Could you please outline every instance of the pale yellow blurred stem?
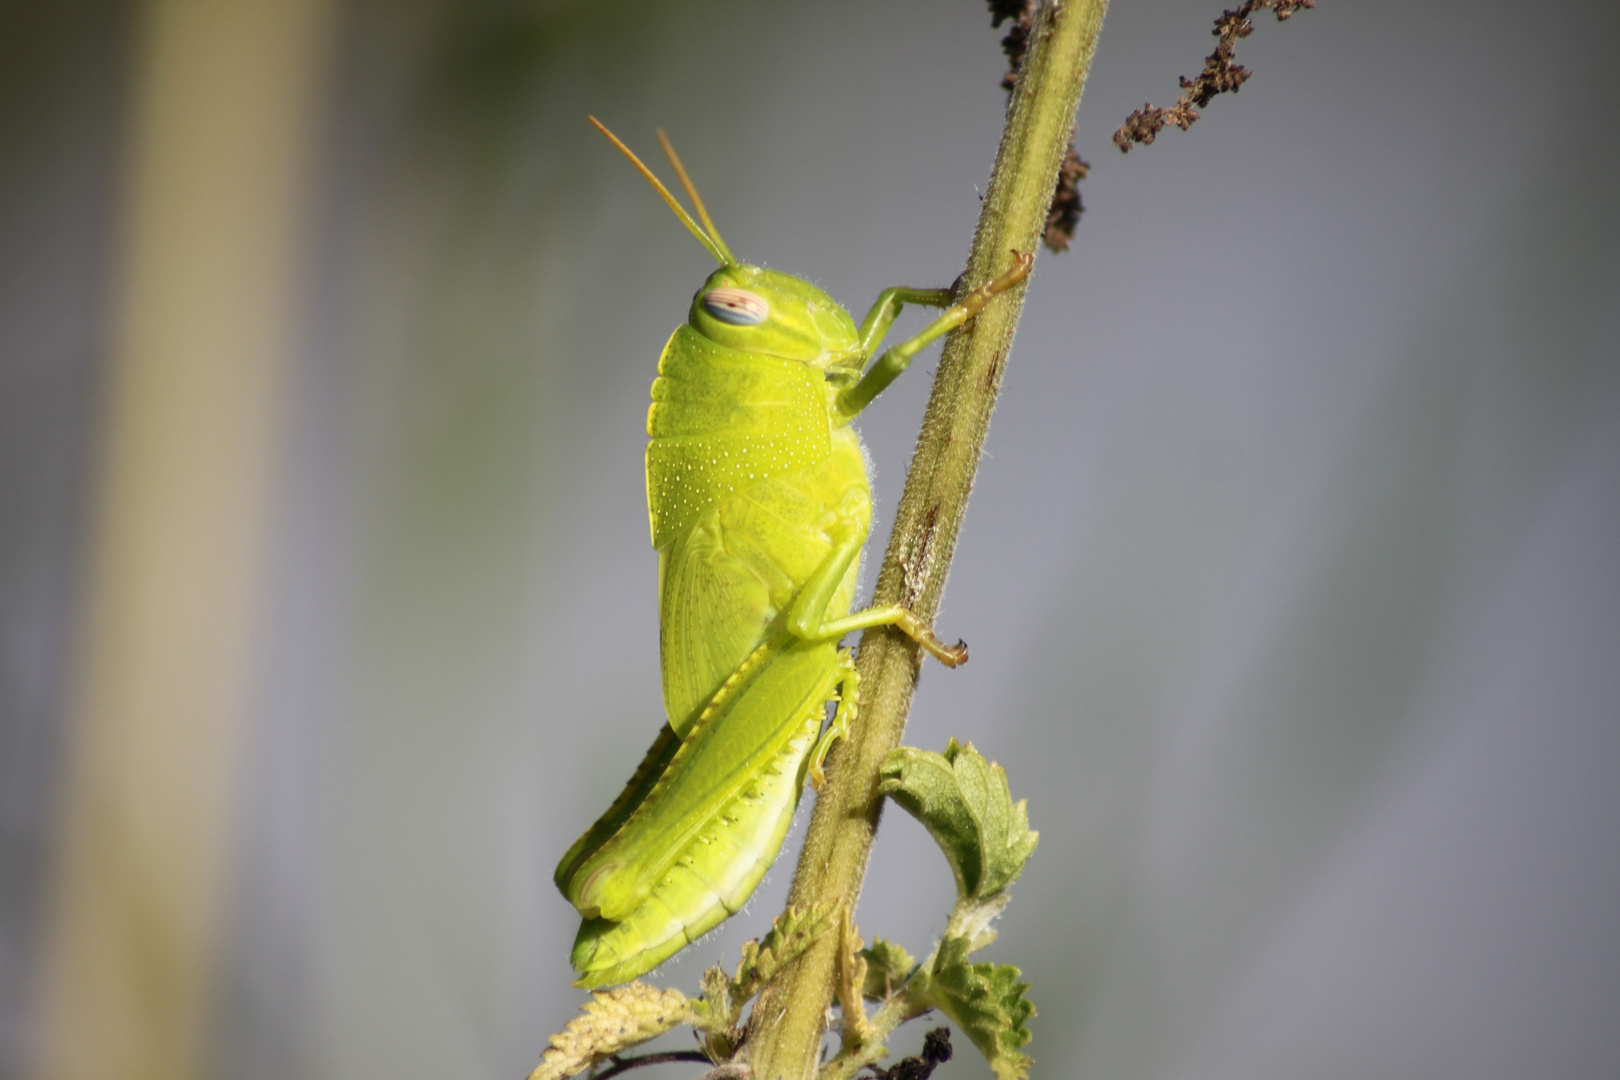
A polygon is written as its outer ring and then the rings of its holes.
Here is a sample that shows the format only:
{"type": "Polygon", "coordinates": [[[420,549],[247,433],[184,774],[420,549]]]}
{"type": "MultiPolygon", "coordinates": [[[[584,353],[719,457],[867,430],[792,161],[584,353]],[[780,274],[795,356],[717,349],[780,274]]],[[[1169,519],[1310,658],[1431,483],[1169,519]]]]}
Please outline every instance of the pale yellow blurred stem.
{"type": "Polygon", "coordinates": [[[203,1051],[218,942],[243,727],[250,708],[283,395],[302,238],[308,234],[306,193],[331,30],[330,0],[157,0],[142,9],[132,96],[112,350],[106,382],[92,542],[46,939],[40,957],[35,1075],[42,1079],[188,1080],[209,1066],[203,1051]]]}

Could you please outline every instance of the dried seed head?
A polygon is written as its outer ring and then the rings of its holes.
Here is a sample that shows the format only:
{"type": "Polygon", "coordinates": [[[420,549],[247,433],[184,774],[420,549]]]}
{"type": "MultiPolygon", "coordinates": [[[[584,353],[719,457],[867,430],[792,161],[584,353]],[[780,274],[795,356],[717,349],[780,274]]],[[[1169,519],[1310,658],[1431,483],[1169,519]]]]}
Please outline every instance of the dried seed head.
{"type": "Polygon", "coordinates": [[[1235,43],[1253,33],[1252,13],[1262,8],[1272,10],[1278,21],[1284,21],[1297,11],[1315,7],[1315,0],[1246,0],[1238,9],[1225,11],[1215,20],[1213,34],[1219,39],[1216,48],[1206,59],[1203,71],[1194,79],[1181,77],[1179,81],[1182,91],[1175,104],[1168,109],[1158,108],[1149,103],[1129,115],[1125,123],[1113,134],[1113,143],[1127,153],[1133,144],[1149,145],[1168,123],[1185,130],[1201,116],[1197,109],[1207,106],[1218,93],[1235,93],[1252,75],[1252,71],[1234,62],[1235,43]]]}

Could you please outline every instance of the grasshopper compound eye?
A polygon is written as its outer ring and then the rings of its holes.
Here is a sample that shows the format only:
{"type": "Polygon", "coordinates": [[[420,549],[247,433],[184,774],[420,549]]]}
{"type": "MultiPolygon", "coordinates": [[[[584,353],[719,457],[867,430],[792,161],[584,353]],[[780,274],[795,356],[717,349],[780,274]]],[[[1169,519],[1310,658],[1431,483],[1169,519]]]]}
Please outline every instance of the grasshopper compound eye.
{"type": "Polygon", "coordinates": [[[710,290],[703,298],[703,307],[713,316],[723,322],[734,325],[747,326],[759,325],[765,321],[769,312],[769,303],[756,293],[737,288],[721,287],[710,290]]]}

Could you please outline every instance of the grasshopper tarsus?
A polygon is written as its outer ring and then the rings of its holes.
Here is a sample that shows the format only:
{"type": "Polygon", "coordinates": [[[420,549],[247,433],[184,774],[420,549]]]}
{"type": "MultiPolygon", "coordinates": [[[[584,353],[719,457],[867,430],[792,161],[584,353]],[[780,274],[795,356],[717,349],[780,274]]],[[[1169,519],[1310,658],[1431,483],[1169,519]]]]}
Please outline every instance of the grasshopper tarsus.
{"type": "Polygon", "coordinates": [[[966,663],[969,658],[968,648],[965,642],[960,640],[953,645],[947,646],[930,636],[927,640],[919,640],[919,644],[932,656],[948,668],[955,668],[966,663]]]}

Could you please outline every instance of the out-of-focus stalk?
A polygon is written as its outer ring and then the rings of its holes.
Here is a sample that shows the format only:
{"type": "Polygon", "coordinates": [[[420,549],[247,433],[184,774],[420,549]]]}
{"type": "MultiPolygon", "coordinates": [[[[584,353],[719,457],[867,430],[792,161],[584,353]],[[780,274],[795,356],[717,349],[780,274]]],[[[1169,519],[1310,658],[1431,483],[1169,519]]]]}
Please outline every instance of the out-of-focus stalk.
{"type": "Polygon", "coordinates": [[[253,691],[253,645],[261,611],[285,368],[291,348],[307,185],[331,24],[330,0],[153,0],[140,13],[116,291],[116,329],[106,377],[88,571],[46,941],[42,950],[34,1075],[44,1080],[191,1080],[209,1070],[204,1041],[236,796],[236,750],[253,691]]]}

